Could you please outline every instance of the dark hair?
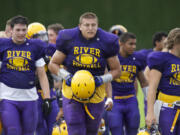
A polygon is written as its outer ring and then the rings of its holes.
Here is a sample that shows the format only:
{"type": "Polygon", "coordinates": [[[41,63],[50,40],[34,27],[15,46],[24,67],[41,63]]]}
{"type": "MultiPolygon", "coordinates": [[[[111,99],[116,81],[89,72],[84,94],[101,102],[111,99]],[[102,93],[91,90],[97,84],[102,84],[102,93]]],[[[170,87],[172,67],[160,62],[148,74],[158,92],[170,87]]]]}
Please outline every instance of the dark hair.
{"type": "Polygon", "coordinates": [[[13,28],[15,24],[23,24],[28,26],[28,19],[26,17],[19,15],[12,17],[10,22],[11,28],[13,28]]]}
{"type": "Polygon", "coordinates": [[[58,23],[54,23],[56,24],[52,24],[48,25],[48,29],[52,29],[57,35],[59,31],[64,29],[63,25],[58,23]]]}
{"type": "Polygon", "coordinates": [[[97,19],[97,23],[98,22],[98,18],[95,13],[91,12],[86,12],[82,14],[79,19],[79,24],[83,23],[82,22],[82,19],[97,19]]]}
{"type": "Polygon", "coordinates": [[[161,41],[163,37],[167,37],[167,33],[163,32],[157,32],[153,35],[152,39],[154,48],[156,45],[157,40],[159,43],[161,41]]]}
{"type": "Polygon", "coordinates": [[[120,38],[120,42],[126,43],[124,42],[126,42],[130,39],[136,39],[136,35],[134,33],[126,32],[121,35],[120,36],[119,40],[120,38]]]}

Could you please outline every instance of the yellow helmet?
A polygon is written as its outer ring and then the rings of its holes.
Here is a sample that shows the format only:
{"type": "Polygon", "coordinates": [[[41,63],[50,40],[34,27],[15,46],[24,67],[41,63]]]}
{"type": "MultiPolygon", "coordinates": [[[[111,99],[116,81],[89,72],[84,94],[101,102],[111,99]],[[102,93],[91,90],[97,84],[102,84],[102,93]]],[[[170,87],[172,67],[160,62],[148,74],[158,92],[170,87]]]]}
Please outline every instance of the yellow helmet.
{"type": "Polygon", "coordinates": [[[72,92],[74,97],[79,100],[84,101],[90,100],[90,98],[92,98],[95,93],[95,83],[93,75],[88,71],[86,70],[80,70],[76,72],[73,77],[71,83],[72,92]]]}
{"type": "Polygon", "coordinates": [[[123,25],[114,25],[110,28],[109,32],[110,32],[119,36],[124,33],[128,31],[127,30],[123,25]]]}
{"type": "Polygon", "coordinates": [[[59,123],[61,124],[56,124],[53,128],[52,135],[68,135],[67,126],[66,122],[64,121],[66,120],[63,120],[59,123]]]}
{"type": "Polygon", "coordinates": [[[150,135],[150,133],[144,129],[141,130],[140,129],[137,135],[150,135]]]}
{"type": "Polygon", "coordinates": [[[46,42],[48,41],[48,37],[46,29],[44,25],[40,23],[36,22],[32,23],[28,25],[28,29],[26,37],[29,39],[33,38],[37,38],[42,40],[46,42]]]}
{"type": "Polygon", "coordinates": [[[101,122],[98,132],[98,135],[103,135],[103,133],[104,133],[106,129],[105,125],[105,121],[102,117],[101,122]]]}
{"type": "Polygon", "coordinates": [[[158,125],[156,124],[152,124],[150,128],[147,128],[147,127],[139,130],[138,134],[136,135],[161,135],[161,134],[158,129],[158,125]]]}

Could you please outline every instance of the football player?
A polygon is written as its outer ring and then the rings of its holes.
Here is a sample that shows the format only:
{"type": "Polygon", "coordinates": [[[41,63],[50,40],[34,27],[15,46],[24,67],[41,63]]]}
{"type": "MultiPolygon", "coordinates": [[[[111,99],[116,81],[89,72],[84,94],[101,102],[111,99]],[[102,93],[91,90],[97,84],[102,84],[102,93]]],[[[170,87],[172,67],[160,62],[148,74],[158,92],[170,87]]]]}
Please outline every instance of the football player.
{"type": "Polygon", "coordinates": [[[136,37],[133,33],[125,32],[127,33],[123,33],[120,37],[120,48],[118,57],[121,62],[121,76],[111,82],[112,86],[112,92],[113,102],[114,104],[112,110],[108,112],[108,120],[111,133],[114,135],[124,134],[123,132],[123,128],[125,125],[126,133],[128,135],[136,135],[139,127],[140,118],[137,99],[136,96],[136,92],[134,84],[135,78],[137,77],[140,82],[142,88],[146,88],[148,84],[144,76],[142,69],[141,57],[137,54],[134,52],[136,48],[136,37]]]}
{"type": "MultiPolygon", "coordinates": [[[[56,122],[56,118],[57,114],[59,111],[59,109],[57,101],[55,100],[51,102],[52,107],[51,112],[48,112],[48,110],[43,110],[43,102],[44,96],[42,92],[42,89],[39,83],[39,79],[37,77],[36,82],[36,86],[38,93],[39,97],[38,102],[38,123],[36,131],[36,135],[51,135],[52,133],[53,124],[56,122]]],[[[27,37],[33,39],[39,39],[45,42],[46,42],[45,47],[45,57],[43,57],[43,58],[45,62],[46,63],[45,68],[49,83],[50,87],[50,93],[51,99],[55,99],[56,97],[56,92],[54,86],[54,80],[50,72],[47,67],[48,63],[49,63],[50,59],[54,53],[56,49],[55,48],[55,44],[48,44],[48,37],[46,29],[43,24],[36,22],[29,24],[28,27],[27,37]]]]}
{"type": "Polygon", "coordinates": [[[43,59],[45,47],[45,43],[39,40],[32,40],[26,39],[27,29],[28,22],[26,17],[20,16],[16,16],[11,19],[11,28],[12,38],[0,39],[0,52],[1,56],[0,58],[2,62],[0,77],[1,82],[0,91],[0,99],[3,99],[0,103],[1,113],[0,113],[4,131],[6,135],[34,135],[37,124],[38,110],[37,112],[38,106],[37,101],[38,97],[35,86],[35,72],[36,70],[40,83],[43,90],[44,98],[44,109],[49,110],[50,108],[50,101],[49,103],[50,96],[49,89],[49,85],[46,74],[45,75],[44,64],[45,64],[43,59]]]}
{"type": "Polygon", "coordinates": [[[153,124],[155,124],[157,120],[156,120],[154,112],[154,105],[156,98],[156,92],[159,91],[158,98],[158,100],[162,101],[162,104],[160,112],[159,121],[159,126],[161,131],[163,135],[175,135],[180,134],[179,116],[180,108],[179,109],[180,103],[179,105],[180,97],[180,69],[179,71],[180,63],[180,28],[175,28],[170,31],[167,38],[167,43],[166,41],[167,46],[170,51],[168,52],[154,52],[149,55],[147,61],[149,69],[150,67],[149,80],[149,87],[147,99],[148,106],[146,119],[146,123],[149,127],[153,124]]]}
{"type": "MultiPolygon", "coordinates": [[[[87,12],[80,16],[79,22],[79,26],[72,29],[67,29],[60,31],[57,39],[56,46],[57,49],[50,62],[49,67],[51,72],[64,79],[63,86],[63,105],[64,117],[67,124],[68,130],[68,135],[96,135],[100,124],[102,115],[104,108],[105,87],[105,83],[109,82],[120,75],[120,65],[118,60],[117,55],[119,48],[118,41],[118,37],[110,33],[106,32],[100,28],[98,28],[98,20],[97,15],[91,12],[87,12]],[[71,79],[75,73],[80,70],[84,70],[88,71],[92,74],[95,81],[95,92],[93,96],[87,100],[77,100],[72,92],[71,85],[71,79]],[[105,74],[105,68],[107,67],[107,63],[110,68],[109,72],[105,74]],[[64,63],[65,69],[59,69],[59,65],[64,63]]],[[[110,102],[112,105],[112,98],[109,96],[106,102],[107,107],[110,102]]]]}

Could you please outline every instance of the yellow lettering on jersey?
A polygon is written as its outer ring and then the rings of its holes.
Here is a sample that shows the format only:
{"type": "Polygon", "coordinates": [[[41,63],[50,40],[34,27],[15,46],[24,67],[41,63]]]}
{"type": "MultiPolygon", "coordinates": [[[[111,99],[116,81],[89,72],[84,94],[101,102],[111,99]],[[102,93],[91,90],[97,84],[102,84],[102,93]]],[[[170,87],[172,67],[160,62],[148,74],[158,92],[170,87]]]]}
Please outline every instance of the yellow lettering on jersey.
{"type": "Polygon", "coordinates": [[[26,56],[25,51],[22,51],[21,56],[24,57],[26,56]]]}
{"type": "Polygon", "coordinates": [[[7,51],[7,58],[10,58],[11,56],[11,51],[7,51]]]}
{"type": "Polygon", "coordinates": [[[98,49],[94,49],[96,50],[95,55],[99,57],[100,57],[100,50],[98,49]]]}
{"type": "Polygon", "coordinates": [[[83,52],[83,48],[85,47],[80,47],[80,54],[84,53],[83,52]]]}
{"type": "Polygon", "coordinates": [[[95,55],[94,50],[95,52],[94,48],[90,48],[90,54],[95,55]]]}
{"type": "Polygon", "coordinates": [[[170,78],[169,84],[172,85],[180,85],[180,82],[172,78],[170,78]]]}
{"type": "Polygon", "coordinates": [[[7,58],[18,57],[23,57],[31,60],[31,52],[29,51],[7,51],[7,58]]]}
{"type": "Polygon", "coordinates": [[[27,51],[27,58],[30,59],[31,59],[31,52],[29,51],[27,51]]]}
{"type": "Polygon", "coordinates": [[[127,65],[122,65],[123,71],[126,71],[127,69],[127,65]]]}
{"type": "Polygon", "coordinates": [[[128,65],[128,71],[131,72],[132,72],[132,65],[128,65]]]}
{"type": "Polygon", "coordinates": [[[87,68],[101,68],[101,67],[100,63],[90,64],[83,64],[79,63],[74,60],[73,61],[73,66],[87,68]]]}
{"type": "Polygon", "coordinates": [[[171,72],[176,72],[176,64],[171,64],[171,72]]]}
{"type": "Polygon", "coordinates": [[[17,58],[18,57],[20,56],[20,52],[22,51],[16,51],[17,58]]]}
{"type": "Polygon", "coordinates": [[[83,47],[79,47],[75,46],[74,49],[74,55],[81,54],[90,54],[100,57],[100,50],[95,48],[83,47]]]}
{"type": "Polygon", "coordinates": [[[74,54],[79,54],[78,49],[79,51],[79,47],[74,47],[74,54]]]}
{"type": "Polygon", "coordinates": [[[84,47],[84,52],[87,53],[88,53],[89,48],[88,47],[84,47]]]}
{"type": "Polygon", "coordinates": [[[15,51],[12,51],[12,57],[15,57],[15,51]]]}
{"type": "Polygon", "coordinates": [[[136,66],[133,66],[133,71],[131,72],[136,73],[136,66]]]}

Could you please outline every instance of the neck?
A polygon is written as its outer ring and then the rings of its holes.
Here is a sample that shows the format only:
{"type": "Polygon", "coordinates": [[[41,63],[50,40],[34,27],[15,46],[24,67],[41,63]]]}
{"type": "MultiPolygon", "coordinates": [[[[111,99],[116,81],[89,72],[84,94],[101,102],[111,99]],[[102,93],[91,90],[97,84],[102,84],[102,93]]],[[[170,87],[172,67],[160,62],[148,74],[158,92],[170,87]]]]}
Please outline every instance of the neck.
{"type": "Polygon", "coordinates": [[[153,51],[161,51],[161,50],[155,47],[154,49],[153,47],[153,51]]]}
{"type": "Polygon", "coordinates": [[[129,56],[126,52],[121,49],[120,48],[119,53],[122,57],[128,57],[129,56]]]}
{"type": "Polygon", "coordinates": [[[179,49],[174,48],[169,52],[172,54],[180,58],[180,51],[177,50],[179,49]]]}
{"type": "Polygon", "coordinates": [[[22,44],[27,40],[25,39],[22,41],[18,41],[13,38],[12,37],[13,42],[18,45],[22,44]]]}

